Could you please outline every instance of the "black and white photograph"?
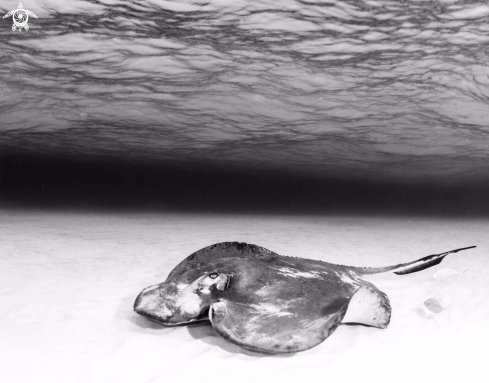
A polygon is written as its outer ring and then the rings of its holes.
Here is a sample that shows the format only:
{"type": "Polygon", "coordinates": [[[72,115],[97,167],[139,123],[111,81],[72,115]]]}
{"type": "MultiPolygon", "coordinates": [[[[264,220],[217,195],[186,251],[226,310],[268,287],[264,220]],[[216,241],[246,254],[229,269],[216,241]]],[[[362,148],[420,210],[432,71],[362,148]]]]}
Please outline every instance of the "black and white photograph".
{"type": "Polygon", "coordinates": [[[0,383],[57,383],[376,382],[486,382],[489,316],[489,2],[477,0],[24,0],[0,0],[0,308],[0,383]]]}

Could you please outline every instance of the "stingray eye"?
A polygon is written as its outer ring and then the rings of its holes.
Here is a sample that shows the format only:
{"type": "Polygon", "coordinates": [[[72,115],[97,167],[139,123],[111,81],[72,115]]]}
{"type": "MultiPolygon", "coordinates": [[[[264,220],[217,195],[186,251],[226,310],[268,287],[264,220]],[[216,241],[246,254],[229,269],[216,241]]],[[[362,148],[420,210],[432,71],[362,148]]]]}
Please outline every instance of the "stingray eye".
{"type": "Polygon", "coordinates": [[[213,273],[209,274],[209,276],[212,280],[213,279],[217,278],[219,274],[215,272],[211,272],[213,273]]]}

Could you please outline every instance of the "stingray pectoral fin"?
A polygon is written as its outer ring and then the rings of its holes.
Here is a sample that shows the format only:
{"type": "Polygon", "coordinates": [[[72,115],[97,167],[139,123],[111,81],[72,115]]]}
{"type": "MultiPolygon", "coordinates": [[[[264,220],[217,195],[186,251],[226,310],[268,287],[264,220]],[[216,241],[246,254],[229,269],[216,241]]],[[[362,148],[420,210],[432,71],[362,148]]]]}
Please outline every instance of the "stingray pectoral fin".
{"type": "Polygon", "coordinates": [[[347,312],[342,321],[342,323],[350,323],[363,324],[369,326],[381,328],[386,328],[390,322],[391,310],[389,300],[386,294],[376,288],[375,286],[369,284],[362,287],[354,294],[349,303],[347,312]]]}
{"type": "Polygon", "coordinates": [[[212,304],[209,311],[209,318],[214,328],[219,335],[233,343],[249,350],[268,354],[293,353],[309,349],[324,341],[338,326],[346,312],[348,305],[348,298],[336,303],[332,311],[322,316],[310,317],[308,313],[285,309],[281,310],[279,306],[268,303],[254,304],[246,304],[224,300],[212,304]]]}

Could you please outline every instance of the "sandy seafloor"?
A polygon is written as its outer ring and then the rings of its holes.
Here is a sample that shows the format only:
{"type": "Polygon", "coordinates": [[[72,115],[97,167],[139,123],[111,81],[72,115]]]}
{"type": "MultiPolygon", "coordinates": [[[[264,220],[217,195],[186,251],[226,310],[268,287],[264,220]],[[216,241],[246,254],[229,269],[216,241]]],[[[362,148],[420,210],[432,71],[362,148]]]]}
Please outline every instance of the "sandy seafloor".
{"type": "Polygon", "coordinates": [[[344,381],[380,382],[449,381],[481,382],[487,379],[487,345],[489,338],[489,220],[400,217],[339,217],[166,214],[43,212],[5,210],[0,212],[0,378],[0,382],[132,382],[212,382],[265,381],[269,382],[344,381]],[[389,296],[393,310],[390,326],[385,330],[360,326],[342,325],[322,344],[305,352],[284,356],[263,356],[245,351],[218,337],[209,324],[203,323],[185,327],[164,328],[135,314],[132,308],[135,297],[144,287],[163,281],[174,266],[193,251],[220,241],[239,241],[257,244],[282,254],[319,259],[329,262],[362,266],[381,266],[410,261],[431,254],[476,244],[478,248],[450,255],[438,266],[406,276],[387,275],[369,279],[389,296]],[[466,281],[458,277],[444,281],[434,280],[433,273],[446,267],[466,272],[466,281]],[[436,316],[424,307],[423,302],[429,298],[441,298],[449,307],[436,316]]]}

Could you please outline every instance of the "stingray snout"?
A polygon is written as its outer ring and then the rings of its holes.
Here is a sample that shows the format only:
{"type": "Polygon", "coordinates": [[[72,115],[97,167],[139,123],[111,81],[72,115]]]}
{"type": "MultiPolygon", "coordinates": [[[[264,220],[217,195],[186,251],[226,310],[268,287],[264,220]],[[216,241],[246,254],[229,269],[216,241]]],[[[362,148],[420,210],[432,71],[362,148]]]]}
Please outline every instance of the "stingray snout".
{"type": "Polygon", "coordinates": [[[137,298],[134,305],[134,309],[137,313],[161,324],[169,326],[175,325],[208,319],[209,306],[215,301],[229,288],[232,274],[226,273],[222,273],[215,271],[200,273],[194,277],[192,275],[148,287],[141,292],[137,298]]]}

